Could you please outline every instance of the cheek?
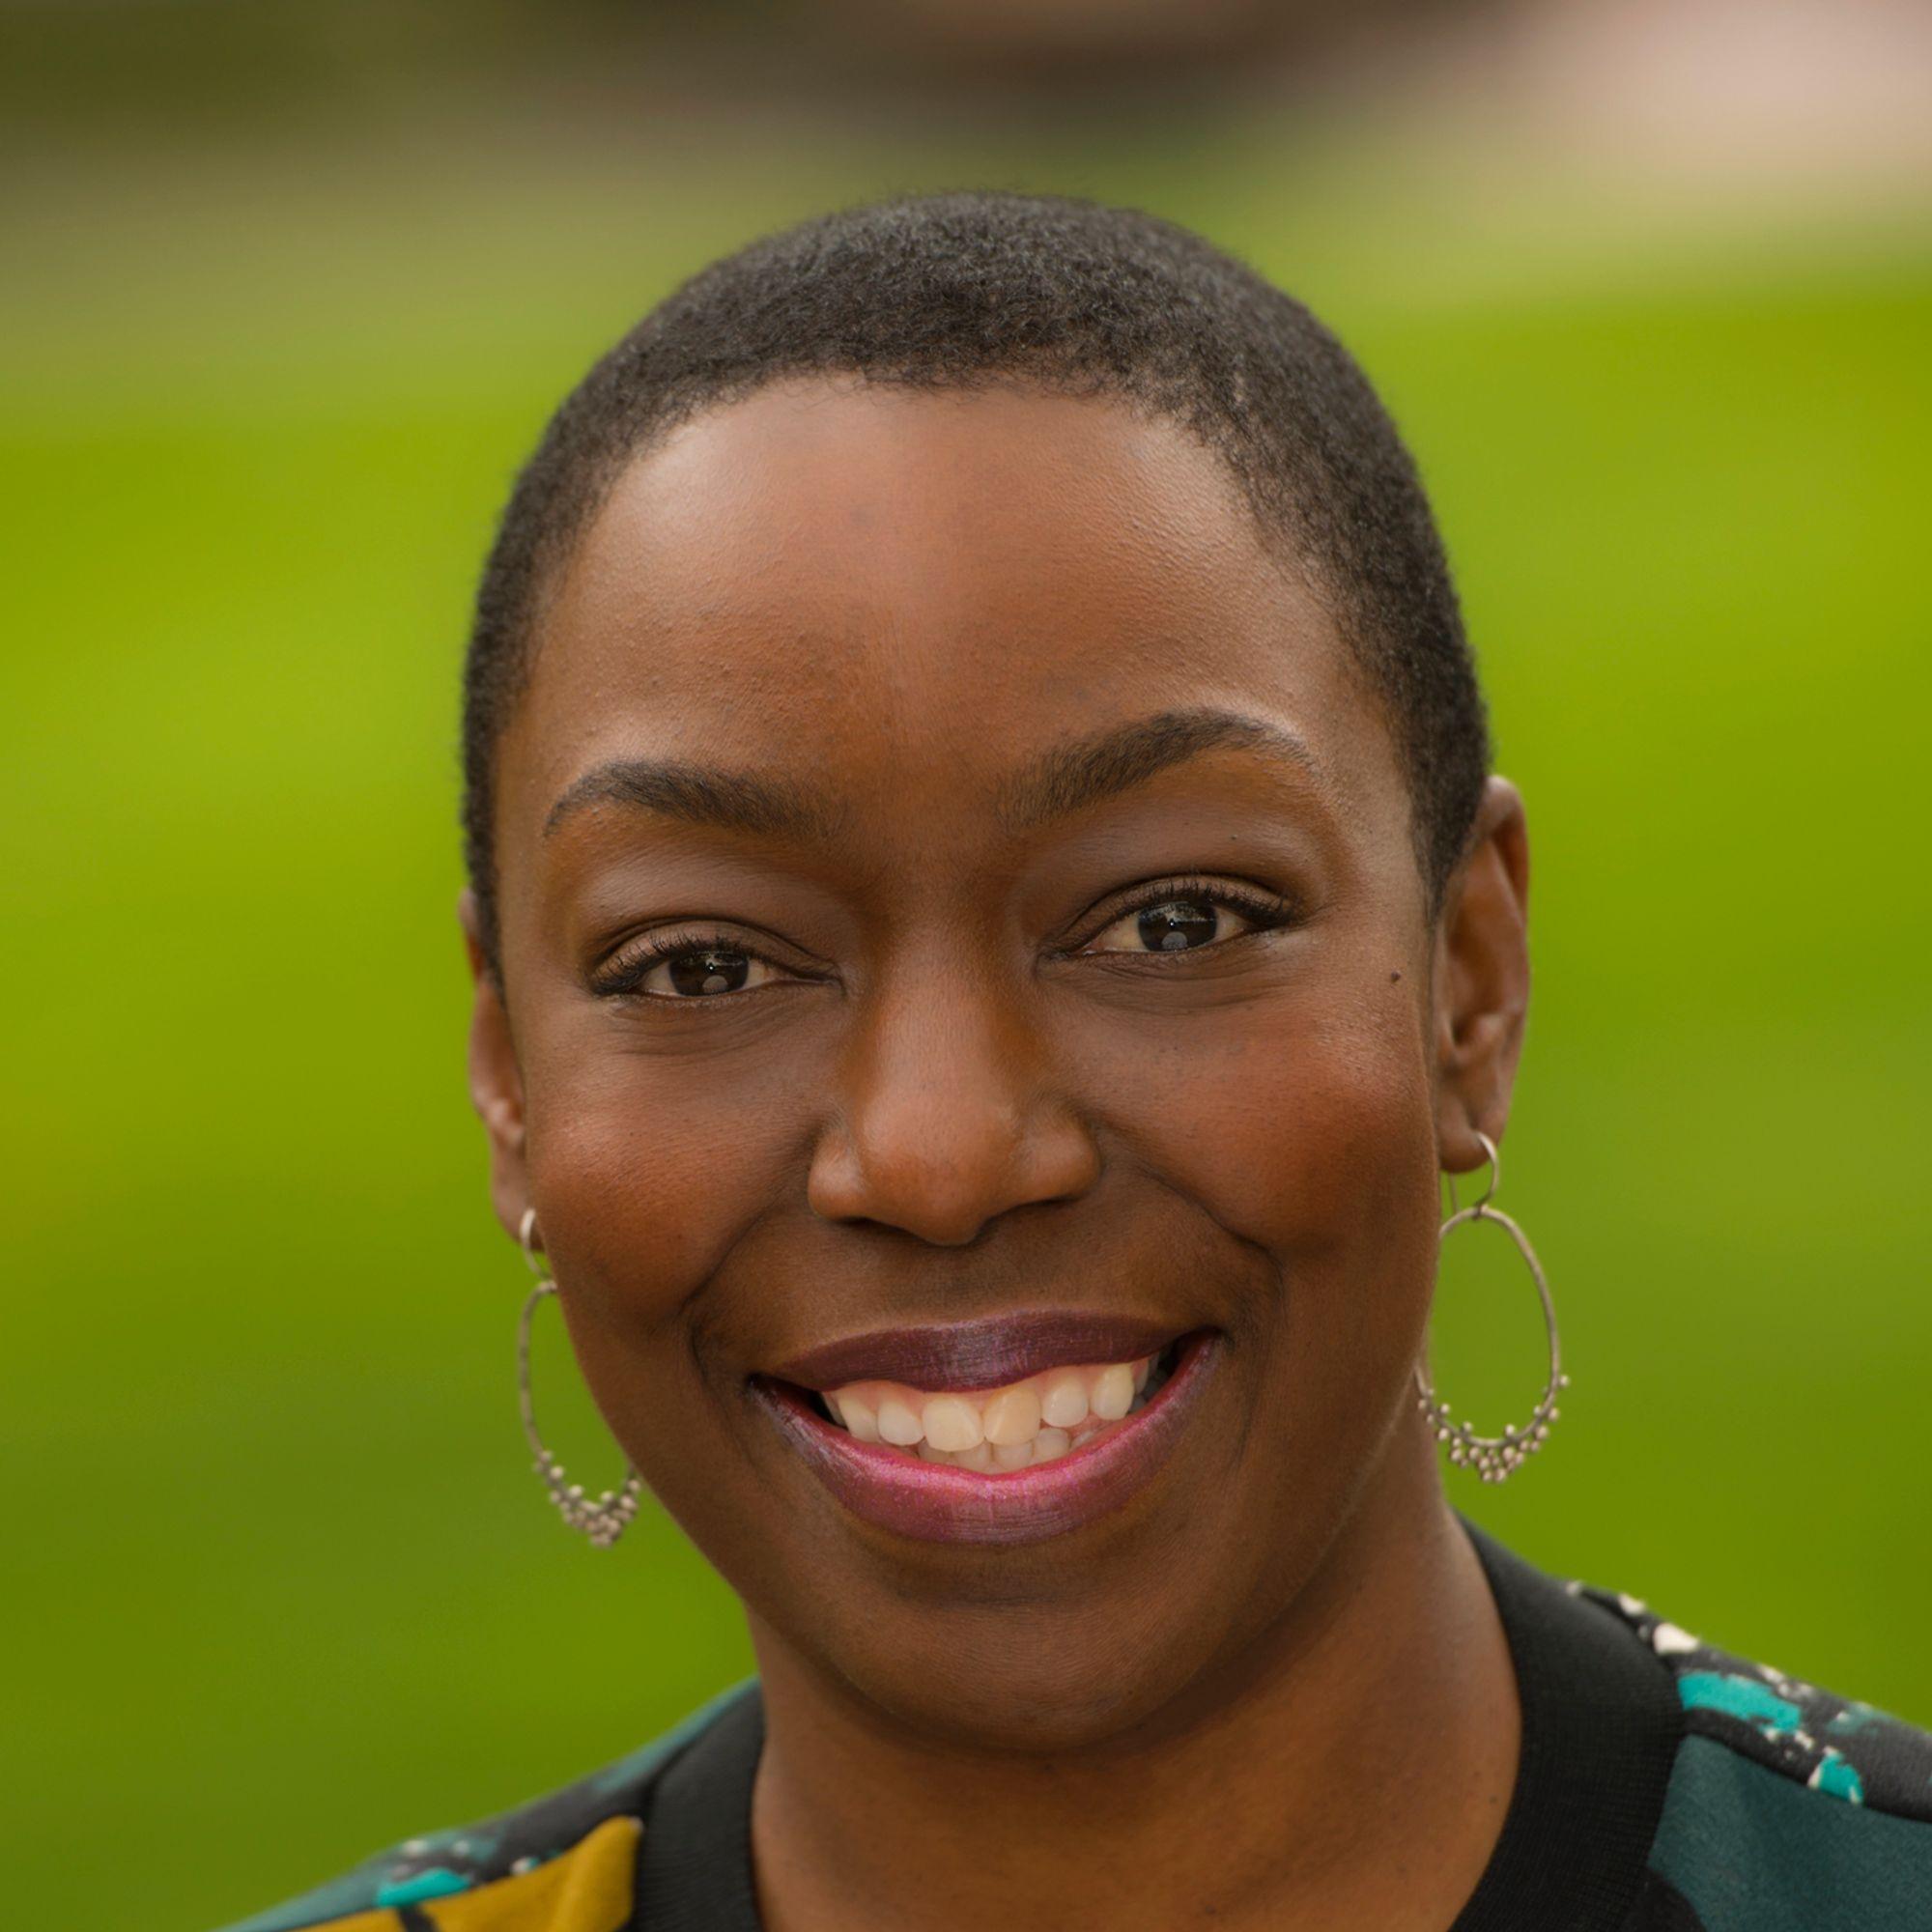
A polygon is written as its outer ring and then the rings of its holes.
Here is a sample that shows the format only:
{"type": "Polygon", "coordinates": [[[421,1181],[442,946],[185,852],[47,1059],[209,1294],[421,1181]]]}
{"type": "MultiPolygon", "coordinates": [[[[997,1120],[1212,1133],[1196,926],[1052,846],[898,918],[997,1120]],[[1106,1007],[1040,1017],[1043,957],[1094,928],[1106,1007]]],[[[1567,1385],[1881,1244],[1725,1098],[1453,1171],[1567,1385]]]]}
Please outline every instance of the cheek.
{"type": "Polygon", "coordinates": [[[1257,1372],[1275,1387],[1295,1383],[1297,1415],[1393,1390],[1420,1344],[1434,1276],[1437,1201],[1434,1103],[1423,1024],[1403,983],[1391,986],[1383,973],[1381,989],[1339,998],[1332,986],[1246,1004],[1210,1022],[1198,1015],[1169,1048],[1139,1038],[1131,1110],[1104,1109],[1139,1160],[1235,1236],[1265,1251],[1284,1289],[1286,1307],[1252,1310],[1257,1372]]]}
{"type": "Polygon", "coordinates": [[[653,1358],[676,1351],[696,1294],[753,1224],[802,1189],[810,1122],[802,1111],[814,1083],[795,1054],[750,1052],[646,1051],[591,1025],[580,1037],[547,1040],[529,1058],[542,1071],[526,1091],[527,1157],[531,1193],[594,1383],[599,1354],[621,1351],[653,1358]]]}
{"type": "Polygon", "coordinates": [[[742,1450],[744,1388],[734,1368],[744,1350],[714,1347],[706,1325],[748,1319],[748,1309],[727,1299],[721,1311],[704,1291],[721,1265],[778,1206],[802,1195],[803,1081],[781,1082],[782,1055],[644,1053],[606,1037],[550,1042],[541,1076],[526,1089],[529,1182],[561,1293],[562,1309],[582,1374],[608,1425],[657,1497],[723,1571],[738,1578],[756,1552],[745,1533],[768,1513],[742,1450]]]}
{"type": "Polygon", "coordinates": [[[1434,1102],[1422,1020],[1399,985],[1378,994],[1339,998],[1318,986],[1250,1002],[1156,1030],[1142,1022],[1094,1049],[1093,1065],[1114,1068],[1091,1103],[1129,1147],[1237,1234],[1276,1250],[1346,1243],[1370,1218],[1418,1195],[1435,1201],[1434,1102]]]}

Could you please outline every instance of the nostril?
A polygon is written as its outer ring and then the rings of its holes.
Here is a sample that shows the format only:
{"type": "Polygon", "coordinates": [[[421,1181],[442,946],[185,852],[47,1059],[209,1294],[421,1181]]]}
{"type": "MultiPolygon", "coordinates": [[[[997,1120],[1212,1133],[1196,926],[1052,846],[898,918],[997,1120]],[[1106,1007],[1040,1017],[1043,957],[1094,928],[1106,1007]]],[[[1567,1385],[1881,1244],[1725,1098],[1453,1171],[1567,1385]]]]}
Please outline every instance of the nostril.
{"type": "Polygon", "coordinates": [[[1013,1209],[1079,1199],[1093,1187],[1100,1172],[1099,1150],[1084,1124],[1061,1102],[1009,1092],[1019,1069],[1004,1065],[997,1079],[925,1065],[896,1084],[876,1077],[829,1123],[813,1151],[807,1181],[808,1205],[824,1221],[897,1229],[933,1247],[968,1247],[1003,1215],[1013,1209]]]}

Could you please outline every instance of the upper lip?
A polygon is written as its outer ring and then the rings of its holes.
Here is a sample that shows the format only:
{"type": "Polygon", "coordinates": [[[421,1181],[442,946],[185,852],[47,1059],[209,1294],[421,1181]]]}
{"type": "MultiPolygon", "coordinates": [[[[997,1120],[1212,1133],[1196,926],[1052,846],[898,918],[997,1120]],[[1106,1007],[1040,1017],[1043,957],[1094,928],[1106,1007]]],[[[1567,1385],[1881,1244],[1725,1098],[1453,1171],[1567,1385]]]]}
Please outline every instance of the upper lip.
{"type": "Polygon", "coordinates": [[[1174,1322],[1114,1314],[1039,1310],[932,1324],[874,1330],[823,1343],[769,1369],[770,1377],[820,1393],[864,1380],[895,1381],[928,1393],[994,1389],[1057,1367],[1131,1361],[1156,1354],[1186,1330],[1174,1322]]]}

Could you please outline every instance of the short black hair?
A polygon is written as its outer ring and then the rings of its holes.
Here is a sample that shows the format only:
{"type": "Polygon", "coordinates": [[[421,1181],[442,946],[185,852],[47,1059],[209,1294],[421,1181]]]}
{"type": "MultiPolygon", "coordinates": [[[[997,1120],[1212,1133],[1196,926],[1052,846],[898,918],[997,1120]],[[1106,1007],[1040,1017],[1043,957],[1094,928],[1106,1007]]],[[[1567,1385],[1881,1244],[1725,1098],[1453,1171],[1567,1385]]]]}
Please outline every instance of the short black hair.
{"type": "Polygon", "coordinates": [[[602,358],[561,405],[516,482],[482,578],[466,668],[463,734],[466,852],[485,956],[497,963],[492,819],[495,747],[529,670],[542,598],[629,461],[682,420],[788,376],[847,374],[879,384],[929,389],[1013,385],[1121,398],[1180,423],[1225,461],[1269,539],[1286,545],[1331,610],[1390,724],[1409,783],[1414,845],[1432,918],[1466,843],[1490,762],[1486,714],[1442,546],[1412,459],[1361,368],[1302,304],[1192,232],[1147,213],[1059,196],[975,190],[900,198],[824,215],[754,242],[704,269],[665,299],[602,358]]]}

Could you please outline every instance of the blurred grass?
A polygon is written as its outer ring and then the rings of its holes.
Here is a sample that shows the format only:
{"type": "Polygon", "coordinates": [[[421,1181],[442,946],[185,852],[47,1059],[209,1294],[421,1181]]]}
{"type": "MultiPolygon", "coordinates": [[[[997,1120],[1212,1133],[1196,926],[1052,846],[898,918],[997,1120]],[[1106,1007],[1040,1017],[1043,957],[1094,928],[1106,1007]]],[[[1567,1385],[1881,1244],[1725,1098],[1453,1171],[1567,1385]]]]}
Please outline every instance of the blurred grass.
{"type": "MultiPolygon", "coordinates": [[[[602,1559],[562,1536],[526,1470],[509,1386],[521,1264],[488,1221],[480,1142],[464,1103],[453,771],[454,677],[470,580],[511,468],[585,359],[679,276],[744,236],[816,206],[892,188],[982,178],[1152,204],[1246,252],[1331,320],[1386,388],[1435,491],[1492,689],[1504,767],[1526,787],[1536,840],[1537,1002],[1504,1190],[1549,1265],[1577,1385],[1550,1455],[1509,1490],[1458,1498],[1536,1561],[1645,1594],[1720,1640],[1932,1722],[1923,1377],[1932,1349],[1921,1172],[1929,1136],[1925,763],[1932,602],[1920,563],[1932,249],[1904,226],[1845,233],[1634,218],[1514,162],[1484,184],[1427,150],[1310,150],[1264,128],[1176,127],[980,145],[726,129],[701,178],[665,148],[421,132],[377,158],[293,155],[49,167],[6,218],[18,298],[0,319],[7,526],[15,539],[0,805],[13,1308],[5,1368],[9,1908],[23,1925],[205,1927],[312,1881],[395,1835],[496,1808],[620,1752],[749,1666],[732,1601],[660,1519],[602,1559]]],[[[1541,1374],[1531,1296],[1497,1245],[1452,1253],[1437,1333],[1438,1381],[1481,1419],[1518,1414],[1541,1374]]],[[[540,1371],[567,1450],[610,1463],[554,1334],[540,1371]]]]}

